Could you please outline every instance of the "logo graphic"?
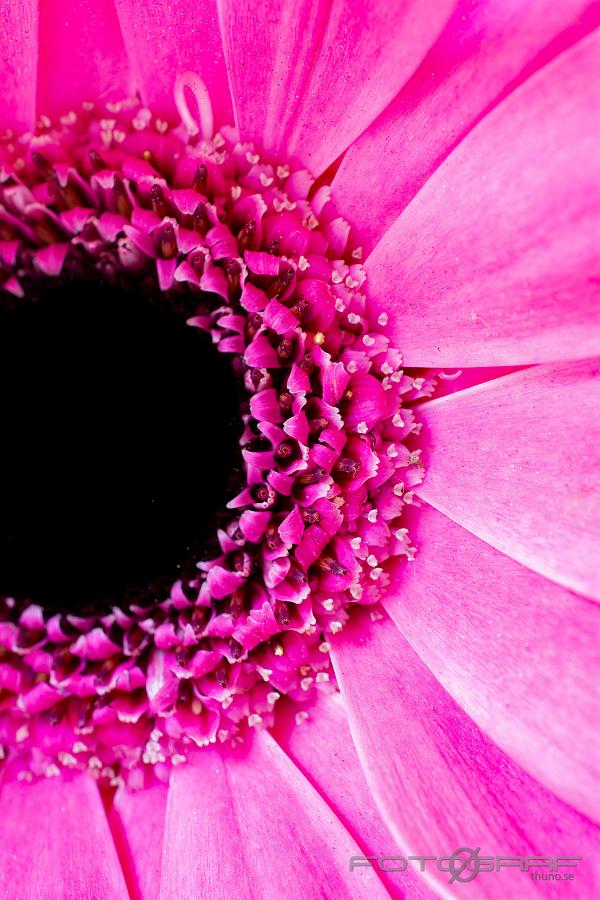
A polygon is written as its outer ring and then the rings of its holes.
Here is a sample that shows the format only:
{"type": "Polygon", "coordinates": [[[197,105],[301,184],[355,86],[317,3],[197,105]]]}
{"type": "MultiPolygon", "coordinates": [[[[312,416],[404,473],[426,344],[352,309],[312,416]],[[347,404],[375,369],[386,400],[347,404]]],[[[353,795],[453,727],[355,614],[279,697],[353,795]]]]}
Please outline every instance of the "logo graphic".
{"type": "Polygon", "coordinates": [[[479,855],[480,847],[475,848],[474,850],[468,847],[462,847],[454,851],[454,852],[448,859],[448,871],[451,876],[449,880],[450,885],[456,881],[463,883],[470,882],[480,873],[481,865],[479,855]]]}
{"type": "Polygon", "coordinates": [[[503,870],[510,869],[529,874],[532,880],[541,881],[571,881],[576,877],[574,872],[560,872],[559,869],[574,869],[583,858],[579,856],[566,857],[546,856],[480,856],[481,846],[474,848],[465,846],[457,848],[450,856],[413,855],[409,856],[350,856],[350,871],[360,867],[372,867],[384,872],[404,873],[408,870],[410,861],[415,864],[420,872],[425,872],[429,862],[439,871],[449,875],[448,884],[472,882],[481,873],[498,873],[503,870]]]}

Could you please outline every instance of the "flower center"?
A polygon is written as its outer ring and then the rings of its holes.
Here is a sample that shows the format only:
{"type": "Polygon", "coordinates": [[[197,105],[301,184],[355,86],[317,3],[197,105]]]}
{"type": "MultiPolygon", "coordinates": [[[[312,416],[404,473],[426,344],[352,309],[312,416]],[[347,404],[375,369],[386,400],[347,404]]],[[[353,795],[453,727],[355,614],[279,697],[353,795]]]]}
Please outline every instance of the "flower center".
{"type": "Polygon", "coordinates": [[[0,454],[0,593],[34,601],[48,608],[81,613],[93,608],[106,613],[114,603],[164,600],[180,568],[215,555],[215,516],[226,503],[229,477],[236,461],[239,433],[236,388],[228,360],[213,348],[207,335],[186,325],[157,291],[152,299],[97,281],[69,281],[45,291],[34,286],[26,299],[0,306],[0,414],[3,439],[0,454]]]}
{"type": "Polygon", "coordinates": [[[213,135],[210,110],[201,82],[190,74],[178,84],[183,126],[171,127],[134,99],[70,112],[55,123],[43,118],[36,134],[0,138],[0,300],[17,308],[7,314],[5,377],[12,387],[9,459],[0,479],[12,492],[2,528],[14,543],[0,585],[0,642],[5,690],[0,708],[0,748],[29,778],[64,766],[89,769],[110,783],[141,783],[149,770],[164,779],[195,745],[243,740],[249,729],[272,725],[283,694],[296,704],[299,724],[315,691],[336,689],[328,654],[332,636],[341,631],[356,604],[376,606],[390,582],[390,563],[415,554],[402,515],[424,473],[418,451],[407,445],[420,430],[409,402],[430,392],[431,381],[402,369],[402,356],[387,337],[385,312],[374,318],[368,305],[361,251],[334,207],[329,186],[316,184],[308,172],[265,157],[229,127],[213,135]],[[193,128],[186,98],[193,93],[202,125],[193,128]],[[215,545],[209,554],[197,542],[204,523],[215,545]],[[230,426],[229,409],[237,409],[237,422],[230,426]]]}

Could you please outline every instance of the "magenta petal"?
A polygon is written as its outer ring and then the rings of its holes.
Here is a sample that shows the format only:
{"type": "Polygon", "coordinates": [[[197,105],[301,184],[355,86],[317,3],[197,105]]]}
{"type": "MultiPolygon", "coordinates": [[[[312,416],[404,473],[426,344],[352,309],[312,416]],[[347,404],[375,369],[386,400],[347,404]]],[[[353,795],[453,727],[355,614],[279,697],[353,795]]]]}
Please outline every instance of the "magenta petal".
{"type": "Polygon", "coordinates": [[[271,388],[259,391],[250,397],[250,409],[253,416],[258,421],[264,421],[277,424],[282,422],[284,417],[281,411],[279,400],[279,395],[275,389],[271,388]]]}
{"type": "Polygon", "coordinates": [[[277,300],[271,300],[266,307],[263,313],[263,319],[264,325],[274,330],[279,334],[284,334],[298,326],[298,319],[291,310],[277,300]]]}
{"type": "Polygon", "coordinates": [[[418,410],[426,438],[430,442],[424,483],[415,489],[422,498],[479,537],[527,567],[579,593],[600,600],[600,568],[597,561],[600,544],[600,486],[597,475],[600,465],[600,359],[533,367],[422,405],[418,410]]]}
{"type": "MultiPolygon", "coordinates": [[[[352,739],[344,707],[339,694],[318,693],[315,705],[302,712],[297,705],[283,702],[283,708],[278,708],[275,737],[295,764],[316,788],[360,846],[365,856],[396,856],[404,851],[395,842],[381,818],[368,789],[352,739]]],[[[406,872],[377,872],[393,897],[430,898],[434,897],[425,882],[411,868],[406,872]]],[[[354,870],[358,878],[363,870],[354,870]]]]}
{"type": "Polygon", "coordinates": [[[344,416],[346,427],[351,430],[357,430],[361,423],[370,429],[388,413],[389,404],[387,395],[380,381],[371,374],[357,373],[350,381],[350,388],[352,393],[351,400],[348,401],[344,416]]]}
{"type": "Polygon", "coordinates": [[[207,574],[207,583],[213,597],[219,599],[226,597],[238,588],[245,580],[244,576],[218,565],[214,565],[207,574]]]}
{"type": "Polygon", "coordinates": [[[155,111],[161,114],[176,117],[174,102],[174,83],[177,76],[190,70],[200,76],[207,88],[211,99],[216,127],[233,122],[231,102],[223,58],[215,0],[198,3],[193,0],[180,0],[176,3],[159,3],[154,0],[114,0],[135,79],[144,101],[155,111]]]}
{"type": "Polygon", "coordinates": [[[43,274],[52,277],[56,277],[60,275],[67,254],[69,250],[70,245],[66,243],[54,243],[36,252],[36,265],[43,274]]]}
{"type": "Polygon", "coordinates": [[[161,899],[209,897],[213,900],[228,900],[232,897],[259,897],[263,900],[300,900],[307,897],[382,898],[388,896],[374,873],[350,881],[349,860],[351,855],[360,855],[360,849],[322,798],[266,732],[259,732],[234,751],[223,748],[207,748],[173,771],[168,798],[162,862],[161,899]]]}
{"type": "Polygon", "coordinates": [[[120,789],[116,792],[110,814],[110,821],[120,858],[131,895],[142,900],[155,900],[159,895],[162,846],[165,815],[168,789],[166,785],[158,783],[150,787],[137,791],[120,789]]]}
{"type": "Polygon", "coordinates": [[[296,506],[286,517],[279,526],[278,531],[282,540],[291,544],[299,544],[302,538],[304,531],[304,524],[298,507],[296,506]]]}
{"type": "Polygon", "coordinates": [[[15,0],[15,2],[3,2],[0,6],[0,61],[2,81],[2,89],[0,93],[0,129],[11,128],[31,128],[35,121],[38,54],[38,4],[23,0],[15,0]]]}
{"type": "Polygon", "coordinates": [[[595,32],[536,73],[475,127],[432,176],[365,261],[371,301],[389,315],[390,337],[399,339],[407,366],[449,366],[508,365],[591,356],[600,352],[598,217],[600,206],[600,96],[596,88],[600,70],[600,32],[595,32]]]}
{"type": "Polygon", "coordinates": [[[112,0],[49,0],[43,0],[39,5],[40,14],[39,65],[39,77],[37,97],[38,112],[46,115],[67,114],[85,101],[92,101],[112,95],[128,96],[131,91],[131,75],[119,24],[112,0]]]}
{"type": "Polygon", "coordinates": [[[370,251],[448,154],[491,108],[533,72],[592,28],[598,21],[597,9],[582,15],[588,0],[573,0],[557,3],[552,0],[490,0],[474,4],[471,0],[461,0],[440,36],[411,79],[377,119],[348,150],[332,183],[333,192],[339,209],[351,223],[364,250],[370,251]]]}
{"type": "Polygon", "coordinates": [[[242,514],[240,518],[239,526],[242,533],[247,540],[253,543],[259,543],[271,518],[271,513],[251,510],[245,510],[242,514]]]}
{"type": "MultiPolygon", "coordinates": [[[[459,847],[480,848],[482,855],[518,856],[558,855],[583,857],[576,870],[577,896],[591,900],[597,893],[600,875],[600,830],[536,782],[499,749],[475,725],[438,682],[388,618],[373,623],[367,613],[358,613],[333,640],[333,661],[348,714],[351,732],[373,797],[396,840],[413,855],[450,855],[459,847]]],[[[527,873],[505,868],[485,878],[480,874],[475,897],[540,897],[540,890],[527,873]]],[[[464,893],[449,887],[449,875],[426,865],[425,877],[445,896],[464,893]]]]}
{"type": "Polygon", "coordinates": [[[560,797],[595,820],[600,822],[600,764],[597,753],[598,725],[600,718],[600,608],[525,568],[483,542],[431,507],[423,507],[411,528],[411,537],[418,549],[415,561],[397,568],[384,605],[403,634],[444,687],[480,727],[519,764],[560,797]]]}
{"type": "Polygon", "coordinates": [[[435,39],[448,16],[451,6],[448,0],[431,1],[397,0],[391,16],[389,3],[379,0],[359,4],[346,0],[333,3],[285,0],[273,0],[267,8],[256,0],[243,3],[225,0],[219,4],[224,49],[236,111],[236,118],[242,134],[283,158],[296,157],[316,173],[322,172],[363,131],[405,83],[435,39]]]}
{"type": "Polygon", "coordinates": [[[3,813],[0,819],[0,897],[20,897],[24,900],[78,900],[95,897],[128,900],[128,893],[96,783],[88,775],[78,775],[68,780],[57,777],[45,778],[29,784],[7,776],[0,787],[0,803],[3,813]]]}

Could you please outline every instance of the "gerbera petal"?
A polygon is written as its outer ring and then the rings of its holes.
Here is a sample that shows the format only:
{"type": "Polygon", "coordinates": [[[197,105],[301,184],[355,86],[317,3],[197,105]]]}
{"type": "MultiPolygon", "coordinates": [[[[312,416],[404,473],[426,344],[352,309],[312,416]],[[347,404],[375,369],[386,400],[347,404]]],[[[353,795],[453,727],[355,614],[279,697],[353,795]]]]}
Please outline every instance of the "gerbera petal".
{"type": "Polygon", "coordinates": [[[391,337],[401,335],[405,364],[458,366],[516,364],[591,356],[600,350],[598,211],[600,207],[600,97],[596,89],[600,65],[600,32],[596,31],[540,70],[481,121],[443,163],[385,235],[366,262],[371,299],[389,314],[391,337]]]}
{"type": "Polygon", "coordinates": [[[166,785],[158,783],[142,790],[117,789],[110,812],[110,822],[121,862],[131,895],[142,900],[155,900],[159,896],[161,860],[166,805],[168,789],[166,785]]]}
{"type": "Polygon", "coordinates": [[[414,489],[423,499],[485,541],[535,571],[583,595],[600,599],[600,569],[597,562],[600,543],[600,486],[597,475],[600,464],[600,359],[532,367],[422,405],[418,410],[429,445],[425,482],[414,489]]]}
{"type": "Polygon", "coordinates": [[[262,731],[234,751],[223,748],[207,748],[172,773],[167,809],[162,866],[161,898],[206,896],[216,899],[235,896],[265,898],[305,898],[308,883],[314,896],[379,898],[388,895],[374,873],[368,872],[351,890],[348,884],[349,858],[362,852],[324,801],[269,735],[262,731]]]}
{"type": "Polygon", "coordinates": [[[38,57],[38,6],[25,0],[18,2],[0,4],[0,52],[2,83],[2,90],[0,94],[0,129],[9,128],[29,128],[34,124],[38,57]]]}
{"type": "Polygon", "coordinates": [[[489,110],[547,61],[573,43],[598,23],[598,9],[590,8],[586,0],[557,3],[552,0],[537,0],[524,4],[519,0],[492,0],[475,4],[470,0],[462,0],[440,36],[414,75],[378,118],[349,148],[332,183],[336,204],[350,222],[364,250],[370,251],[447,155],[489,110]]]}
{"type": "MultiPolygon", "coordinates": [[[[575,872],[580,897],[592,897],[599,886],[598,850],[600,839],[599,829],[536,782],[490,741],[448,695],[387,616],[374,624],[367,614],[358,613],[333,640],[333,661],[348,713],[351,730],[370,789],[393,835],[413,856],[447,856],[462,847],[479,848],[483,856],[578,856],[575,872]]],[[[477,880],[477,897],[539,897],[539,888],[528,873],[503,868],[496,872],[482,873],[477,880]]],[[[451,875],[423,862],[426,877],[447,895],[462,893],[463,887],[450,884],[451,875]]]]}
{"type": "MultiPolygon", "coordinates": [[[[383,857],[397,855],[403,851],[395,844],[370,795],[351,736],[343,703],[339,695],[318,693],[315,703],[308,712],[299,709],[298,705],[284,702],[278,711],[274,735],[298,768],[312,783],[359,845],[365,856],[383,857]]],[[[395,872],[378,870],[378,875],[394,897],[431,898],[433,894],[424,882],[413,871],[395,872]]],[[[363,870],[362,866],[354,871],[353,880],[357,879],[363,870]]]]}
{"type": "Polygon", "coordinates": [[[216,128],[233,122],[232,107],[220,36],[215,0],[198,3],[193,0],[180,0],[176,3],[167,4],[153,0],[114,0],[137,86],[145,103],[161,115],[175,116],[173,91],[175,78],[187,71],[198,73],[206,86],[211,98],[216,128]]]}
{"type": "Polygon", "coordinates": [[[411,527],[411,537],[419,549],[415,561],[395,568],[392,585],[383,604],[408,641],[454,699],[500,747],[536,778],[571,805],[600,822],[598,723],[600,719],[600,608],[524,567],[487,545],[432,507],[423,507],[411,527]]]}
{"type": "Polygon", "coordinates": [[[0,807],[3,813],[0,819],[0,897],[18,897],[24,900],[78,900],[83,897],[109,898],[113,900],[125,900],[129,897],[96,783],[87,775],[78,775],[68,780],[57,777],[44,778],[31,784],[7,776],[0,789],[0,807]]]}
{"type": "Polygon", "coordinates": [[[220,0],[219,6],[224,47],[238,122],[243,134],[275,154],[296,158],[317,174],[327,168],[384,108],[417,67],[446,20],[452,4],[446,0],[434,2],[396,1],[392,16],[385,0],[372,0],[358,5],[346,0],[302,0],[273,0],[267,7],[258,0],[240,3],[235,0],[220,0]]]}
{"type": "Polygon", "coordinates": [[[67,114],[83,102],[115,96],[127,96],[132,88],[130,71],[119,24],[112,0],[43,0],[39,5],[39,75],[37,93],[37,111],[43,115],[67,114]]]}
{"type": "MultiPolygon", "coordinates": [[[[439,399],[442,396],[464,390],[469,387],[496,379],[527,367],[523,366],[499,366],[497,367],[470,367],[453,371],[445,371],[437,373],[435,383],[433,387],[435,399],[439,399]]],[[[432,394],[423,394],[417,401],[413,408],[425,402],[432,394]]],[[[419,370],[419,374],[426,378],[430,373],[429,369],[419,370]]]]}

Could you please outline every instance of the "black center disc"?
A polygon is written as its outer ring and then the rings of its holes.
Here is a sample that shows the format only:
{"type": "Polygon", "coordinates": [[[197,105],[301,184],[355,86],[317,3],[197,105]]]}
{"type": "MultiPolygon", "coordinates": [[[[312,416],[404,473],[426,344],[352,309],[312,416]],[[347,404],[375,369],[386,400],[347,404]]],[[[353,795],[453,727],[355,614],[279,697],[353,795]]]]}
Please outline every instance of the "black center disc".
{"type": "Polygon", "coordinates": [[[213,348],[209,337],[174,314],[161,296],[150,300],[98,283],[72,282],[10,308],[0,308],[0,594],[35,601],[51,609],[81,612],[94,608],[102,611],[160,580],[175,581],[180,566],[199,556],[199,546],[214,536],[216,514],[226,501],[228,481],[237,462],[238,402],[230,361],[213,348]]]}

